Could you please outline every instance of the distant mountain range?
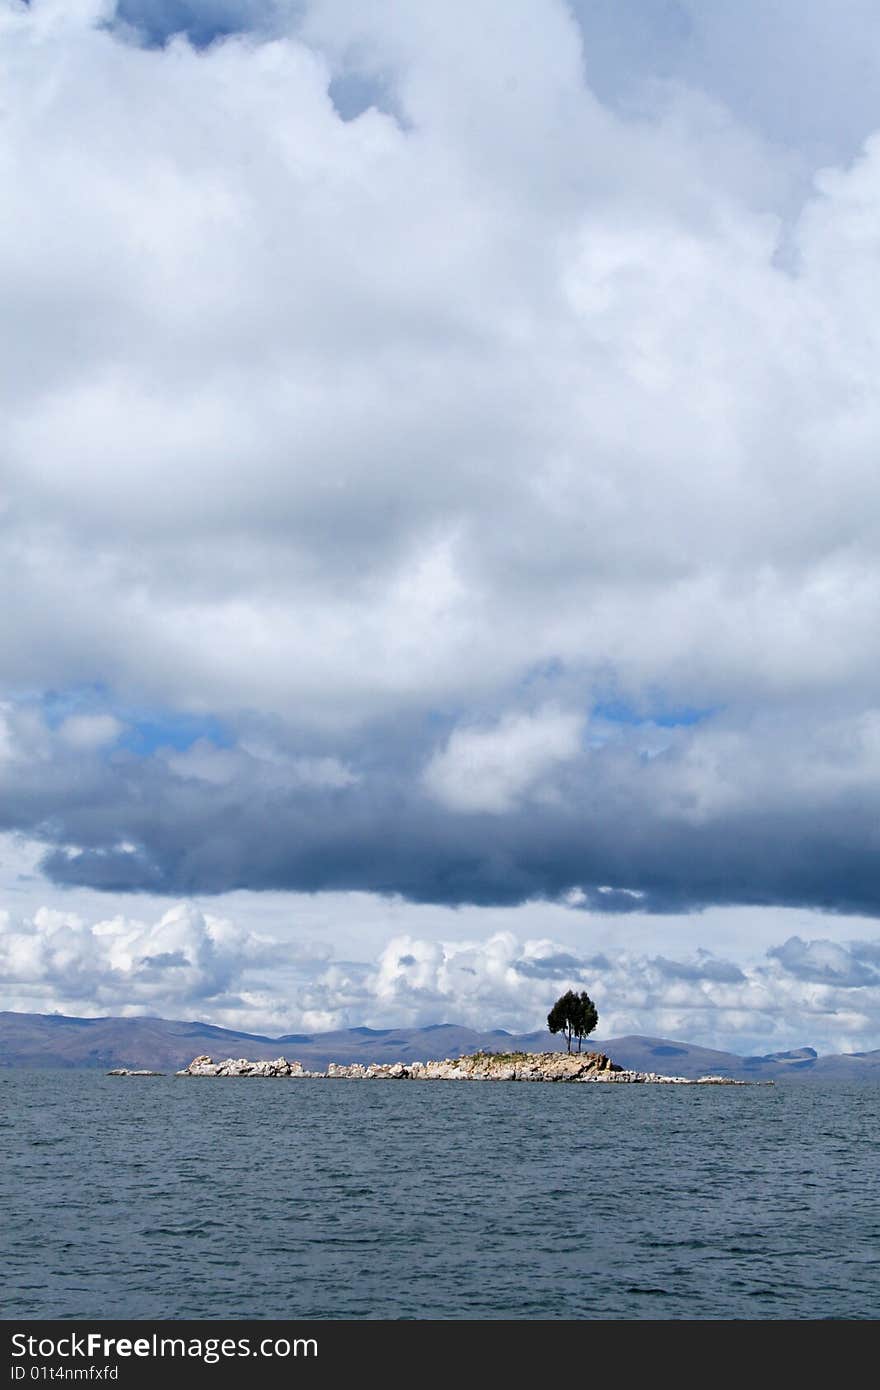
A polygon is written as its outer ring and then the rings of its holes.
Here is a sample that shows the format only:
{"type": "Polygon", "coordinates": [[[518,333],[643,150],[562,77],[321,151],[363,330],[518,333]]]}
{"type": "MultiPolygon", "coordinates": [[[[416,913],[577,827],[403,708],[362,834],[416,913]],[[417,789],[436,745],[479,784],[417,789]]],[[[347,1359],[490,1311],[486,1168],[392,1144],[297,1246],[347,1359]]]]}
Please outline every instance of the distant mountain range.
{"type": "MultiPolygon", "coordinates": [[[[288,1034],[277,1038],[225,1029],[204,1023],[173,1021],[156,1018],[91,1018],[0,1012],[0,1067],[51,1069],[104,1069],[122,1067],[174,1071],[201,1054],[271,1060],[281,1054],[300,1060],[307,1069],[324,1069],[331,1060],[342,1063],[454,1057],[479,1051],[558,1051],[561,1043],[544,1030],[518,1035],[501,1030],[482,1032],[451,1024],[414,1028],[376,1030],[364,1027],[314,1034],[288,1034]]],[[[744,1078],[865,1081],[880,1082],[880,1051],[820,1056],[810,1047],[749,1058],[677,1041],[634,1035],[586,1042],[590,1049],[603,1051],[623,1067],[693,1077],[712,1073],[744,1078]]]]}

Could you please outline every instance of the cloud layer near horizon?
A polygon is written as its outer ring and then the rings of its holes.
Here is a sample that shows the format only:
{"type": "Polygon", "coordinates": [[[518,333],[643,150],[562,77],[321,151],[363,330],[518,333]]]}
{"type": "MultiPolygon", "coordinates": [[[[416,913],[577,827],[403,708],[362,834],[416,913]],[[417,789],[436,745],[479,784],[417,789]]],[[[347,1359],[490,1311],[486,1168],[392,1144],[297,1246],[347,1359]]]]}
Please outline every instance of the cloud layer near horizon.
{"type": "Polygon", "coordinates": [[[454,942],[426,939],[407,933],[391,936],[373,961],[339,960],[326,943],[282,940],[180,902],[153,921],[121,915],[90,923],[77,913],[44,907],[25,918],[4,917],[0,939],[0,973],[4,981],[4,1006],[23,1012],[58,1012],[76,1015],[159,1015],[199,1019],[235,1029],[279,1034],[299,1030],[319,1031],[354,1025],[405,1027],[450,1020],[480,1029],[502,1026],[513,1032],[542,1028],[550,1002],[567,988],[587,988],[598,1004],[604,1038],[634,1032],[700,1041],[742,1052],[810,1043],[825,1051],[870,1048],[880,1034],[880,940],[831,941],[794,936],[742,965],[701,948],[680,959],[622,949],[613,953],[574,951],[549,937],[520,939],[511,930],[454,942]]]}
{"type": "MultiPolygon", "coordinates": [[[[259,29],[198,50],[182,38],[149,48],[99,0],[0,5],[0,51],[7,110],[0,137],[7,215],[0,233],[4,438],[0,451],[5,706],[0,741],[0,826],[43,840],[57,882],[181,894],[241,888],[362,889],[433,902],[510,903],[545,897],[623,910],[684,910],[715,902],[784,903],[878,914],[880,786],[877,222],[880,202],[880,115],[835,89],[826,146],[841,165],[818,172],[810,164],[822,142],[768,97],[746,120],[712,56],[721,40],[699,29],[704,85],[679,55],[669,73],[632,72],[628,99],[598,75],[598,6],[580,28],[562,3],[215,6],[218,25],[247,10],[259,29]],[[333,92],[359,82],[380,103],[344,120],[333,92]]],[[[854,44],[880,54],[874,13],[854,5],[854,44]]],[[[856,60],[837,45],[835,73],[856,60]]]]}

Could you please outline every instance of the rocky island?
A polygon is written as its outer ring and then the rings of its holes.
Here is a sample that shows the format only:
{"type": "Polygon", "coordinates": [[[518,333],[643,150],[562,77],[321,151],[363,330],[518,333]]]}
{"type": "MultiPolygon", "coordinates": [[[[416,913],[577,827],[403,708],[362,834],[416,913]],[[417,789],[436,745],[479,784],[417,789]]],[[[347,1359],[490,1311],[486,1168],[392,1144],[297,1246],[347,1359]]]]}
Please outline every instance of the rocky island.
{"type": "Polygon", "coordinates": [[[301,1063],[280,1057],[274,1060],[250,1061],[244,1058],[215,1061],[208,1055],[199,1055],[176,1075],[190,1077],[235,1077],[374,1080],[510,1081],[582,1083],[642,1083],[688,1085],[739,1085],[756,1084],[723,1076],[707,1075],[696,1079],[623,1069],[603,1053],[493,1053],[480,1052],[459,1057],[425,1061],[342,1065],[330,1062],[326,1071],[308,1071],[301,1063]]]}
{"type": "Polygon", "coordinates": [[[166,1075],[164,1072],[142,1069],[132,1069],[121,1067],[109,1070],[105,1075],[112,1076],[158,1077],[166,1075]]]}

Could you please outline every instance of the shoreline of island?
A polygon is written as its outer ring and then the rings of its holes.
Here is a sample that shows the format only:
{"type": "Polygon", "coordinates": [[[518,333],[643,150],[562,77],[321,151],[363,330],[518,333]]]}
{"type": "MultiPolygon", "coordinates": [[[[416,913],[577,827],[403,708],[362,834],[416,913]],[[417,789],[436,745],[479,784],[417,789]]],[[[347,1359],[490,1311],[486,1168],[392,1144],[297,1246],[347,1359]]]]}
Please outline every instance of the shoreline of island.
{"type": "MultiPolygon", "coordinates": [[[[754,1081],[713,1074],[692,1078],[626,1069],[616,1064],[605,1053],[491,1053],[481,1052],[460,1057],[409,1062],[341,1064],[330,1062],[324,1071],[309,1070],[299,1062],[280,1057],[273,1060],[226,1059],[218,1061],[203,1053],[174,1075],[181,1077],[216,1078],[225,1077],[275,1079],[465,1081],[563,1083],[702,1085],[772,1085],[773,1081],[754,1081]]],[[[107,1072],[107,1076],[156,1076],[164,1073],[116,1068],[107,1072]]]]}

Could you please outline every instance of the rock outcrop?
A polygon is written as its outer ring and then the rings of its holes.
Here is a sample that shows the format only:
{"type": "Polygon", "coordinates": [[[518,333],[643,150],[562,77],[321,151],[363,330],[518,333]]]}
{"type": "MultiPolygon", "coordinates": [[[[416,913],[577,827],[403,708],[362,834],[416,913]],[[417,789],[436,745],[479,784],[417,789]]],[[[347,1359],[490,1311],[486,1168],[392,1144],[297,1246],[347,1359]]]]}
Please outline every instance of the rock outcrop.
{"type": "Polygon", "coordinates": [[[202,1055],[197,1057],[177,1075],[203,1076],[208,1077],[220,1076],[273,1078],[278,1077],[321,1077],[324,1073],[306,1071],[298,1061],[289,1061],[283,1057],[272,1060],[251,1061],[247,1059],[227,1059],[216,1063],[210,1056],[202,1055]]]}
{"type": "Polygon", "coordinates": [[[328,1077],[366,1079],[529,1081],[579,1081],[609,1079],[622,1071],[606,1055],[598,1053],[566,1054],[478,1053],[457,1058],[421,1062],[341,1066],[331,1063],[326,1073],[328,1077]]]}
{"type": "Polygon", "coordinates": [[[301,1063],[280,1057],[272,1061],[253,1061],[231,1058],[217,1062],[205,1054],[198,1057],[176,1075],[206,1077],[277,1077],[322,1079],[381,1080],[515,1081],[581,1083],[634,1083],[744,1085],[750,1083],[720,1076],[706,1076],[696,1079],[625,1070],[614,1063],[604,1053],[479,1053],[452,1059],[406,1062],[342,1065],[331,1062],[325,1072],[307,1071],[301,1063]]]}
{"type": "Polygon", "coordinates": [[[127,1076],[150,1077],[162,1076],[166,1073],[143,1069],[114,1068],[106,1073],[107,1076],[127,1076]]]}

